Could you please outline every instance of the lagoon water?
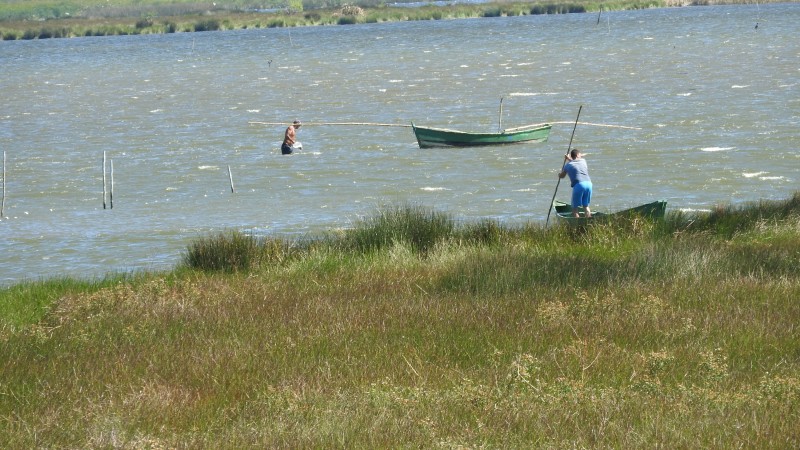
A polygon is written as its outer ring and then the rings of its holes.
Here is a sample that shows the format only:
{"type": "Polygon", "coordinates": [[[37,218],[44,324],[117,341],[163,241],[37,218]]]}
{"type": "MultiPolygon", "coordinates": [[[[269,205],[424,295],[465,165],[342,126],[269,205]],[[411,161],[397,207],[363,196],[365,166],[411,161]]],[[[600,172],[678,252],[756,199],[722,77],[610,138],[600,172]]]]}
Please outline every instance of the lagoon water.
{"type": "MultiPolygon", "coordinates": [[[[741,6],[695,7],[616,12],[579,14],[177,34],[0,42],[0,150],[5,152],[5,204],[0,226],[0,284],[64,275],[93,278],[110,272],[167,269],[178,263],[189,241],[225,229],[299,236],[347,226],[384,205],[412,204],[435,208],[465,220],[492,218],[508,223],[544,222],[579,106],[581,122],[638,128],[578,125],[572,145],[585,150],[595,186],[594,209],[612,210],[664,198],[671,209],[704,210],[719,204],[786,198],[798,188],[800,154],[800,3],[741,6]],[[406,125],[410,123],[469,130],[497,130],[502,96],[504,127],[555,121],[549,142],[502,147],[420,150],[409,127],[318,125],[312,123],[361,122],[406,125]],[[287,123],[297,118],[307,123],[298,136],[305,149],[291,156],[279,155],[283,126],[249,124],[254,121],[287,123]],[[107,155],[106,185],[109,191],[113,161],[113,207],[103,208],[103,152],[107,155]]],[[[567,199],[569,183],[560,183],[558,198],[567,199]]]]}

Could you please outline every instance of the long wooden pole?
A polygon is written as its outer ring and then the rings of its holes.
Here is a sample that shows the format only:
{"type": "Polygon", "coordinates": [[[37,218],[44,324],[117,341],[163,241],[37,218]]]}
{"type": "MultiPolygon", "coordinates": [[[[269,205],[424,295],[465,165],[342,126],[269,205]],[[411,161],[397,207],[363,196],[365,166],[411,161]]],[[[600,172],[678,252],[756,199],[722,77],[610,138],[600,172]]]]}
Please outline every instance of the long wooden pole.
{"type": "MultiPolygon", "coordinates": [[[[411,127],[411,125],[401,124],[376,123],[364,122],[320,122],[303,123],[304,126],[309,125],[319,125],[362,126],[404,127],[411,127]]],[[[537,126],[561,124],[574,124],[574,122],[568,121],[556,121],[552,122],[547,122],[539,124],[535,124],[506,129],[505,132],[510,132],[537,126]]],[[[636,127],[617,125],[583,122],[579,122],[580,125],[602,127],[636,130],[641,130],[641,127],[636,127]]],[[[283,122],[270,122],[250,121],[249,124],[254,125],[274,125],[287,126],[290,124],[283,122]]]]}
{"type": "MultiPolygon", "coordinates": [[[[579,122],[580,125],[590,126],[603,127],[616,128],[636,130],[641,130],[641,127],[636,127],[617,125],[603,124],[584,122],[579,122]]],[[[555,122],[548,122],[551,124],[573,124],[573,122],[561,121],[555,122]]]]}
{"type": "MultiPolygon", "coordinates": [[[[567,160],[567,156],[570,151],[580,115],[582,109],[582,105],[581,105],[578,112],[573,130],[561,168],[562,172],[567,160]]],[[[561,178],[559,177],[557,181],[556,187],[552,198],[549,207],[546,222],[546,227],[549,222],[549,218],[551,213],[561,178]]]]}
{"type": "Polygon", "coordinates": [[[549,123],[542,123],[538,124],[533,124],[521,126],[519,127],[509,128],[501,131],[508,133],[535,128],[542,127],[548,125],[552,125],[549,123]]]}
{"type": "Polygon", "coordinates": [[[234,193],[235,193],[235,191],[233,179],[230,165],[228,165],[228,171],[230,184],[231,192],[234,193]]]}

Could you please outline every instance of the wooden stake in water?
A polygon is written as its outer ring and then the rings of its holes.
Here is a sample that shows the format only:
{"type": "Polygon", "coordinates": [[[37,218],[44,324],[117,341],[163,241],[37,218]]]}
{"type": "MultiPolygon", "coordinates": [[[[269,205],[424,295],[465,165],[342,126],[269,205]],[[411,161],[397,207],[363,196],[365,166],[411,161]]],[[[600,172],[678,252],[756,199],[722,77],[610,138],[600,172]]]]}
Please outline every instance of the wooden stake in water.
{"type": "Polygon", "coordinates": [[[110,165],[110,194],[109,198],[110,202],[110,209],[113,209],[113,205],[114,183],[114,174],[113,159],[109,159],[110,165]]]}
{"type": "Polygon", "coordinates": [[[103,173],[103,209],[106,209],[107,187],[106,172],[107,163],[106,165],[106,153],[104,150],[103,155],[103,165],[102,169],[103,173]]]}
{"type": "Polygon", "coordinates": [[[234,183],[233,181],[231,169],[229,164],[228,166],[228,171],[230,183],[231,191],[233,193],[235,193],[234,183]]]}
{"type": "Polygon", "coordinates": [[[502,124],[503,102],[503,97],[501,97],[500,102],[499,112],[498,125],[498,132],[502,132],[503,131],[502,124]]]}
{"type": "Polygon", "coordinates": [[[0,218],[4,218],[4,208],[6,197],[6,153],[4,150],[3,155],[2,181],[2,204],[0,204],[0,218]]]}

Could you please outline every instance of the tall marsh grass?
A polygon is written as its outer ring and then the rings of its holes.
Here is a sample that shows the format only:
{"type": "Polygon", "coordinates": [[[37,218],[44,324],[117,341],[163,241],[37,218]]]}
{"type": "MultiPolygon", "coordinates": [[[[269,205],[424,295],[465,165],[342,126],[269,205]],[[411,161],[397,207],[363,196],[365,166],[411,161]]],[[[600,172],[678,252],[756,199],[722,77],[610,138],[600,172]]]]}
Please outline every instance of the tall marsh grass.
{"type": "Polygon", "coordinates": [[[170,273],[118,278],[93,284],[60,280],[25,284],[0,290],[0,441],[8,448],[638,448],[796,448],[800,440],[800,301],[800,193],[788,200],[718,208],[710,214],[669,212],[665,221],[651,222],[633,218],[580,229],[534,224],[510,226],[489,219],[468,224],[442,212],[414,206],[388,207],[353,223],[353,228],[294,239],[229,232],[201,238],[188,247],[181,267],[170,273]]]}

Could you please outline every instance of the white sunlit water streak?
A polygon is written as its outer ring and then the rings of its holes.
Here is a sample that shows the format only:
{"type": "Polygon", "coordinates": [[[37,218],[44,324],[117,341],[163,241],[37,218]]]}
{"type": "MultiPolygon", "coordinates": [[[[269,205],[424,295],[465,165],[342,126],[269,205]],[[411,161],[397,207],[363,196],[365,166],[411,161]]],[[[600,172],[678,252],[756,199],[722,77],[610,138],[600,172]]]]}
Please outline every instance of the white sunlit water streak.
{"type": "MultiPolygon", "coordinates": [[[[0,42],[0,99],[0,150],[7,152],[6,203],[0,225],[0,284],[57,275],[96,276],[109,272],[168,268],[177,264],[188,243],[200,236],[232,228],[263,234],[302,235],[347,226],[387,204],[418,204],[444,211],[464,220],[492,218],[508,223],[544,221],[578,108],[582,105],[581,121],[638,128],[578,126],[573,145],[586,150],[595,187],[595,210],[612,210],[656,199],[667,199],[670,209],[703,210],[718,204],[787,198],[797,186],[800,109],[800,4],[699,7],[604,13],[598,26],[595,14],[579,14],[177,34],[0,42]],[[503,127],[556,121],[549,142],[485,148],[420,150],[409,127],[409,123],[468,130],[496,130],[500,97],[504,97],[503,127]],[[288,122],[297,118],[309,123],[365,122],[404,125],[395,127],[307,125],[299,131],[304,150],[288,157],[279,155],[283,126],[252,125],[248,122],[288,122]],[[102,152],[114,163],[113,209],[103,209],[102,152]],[[230,193],[229,166],[236,192],[230,193]]],[[[558,198],[566,199],[570,187],[562,181],[558,198]]]]}

